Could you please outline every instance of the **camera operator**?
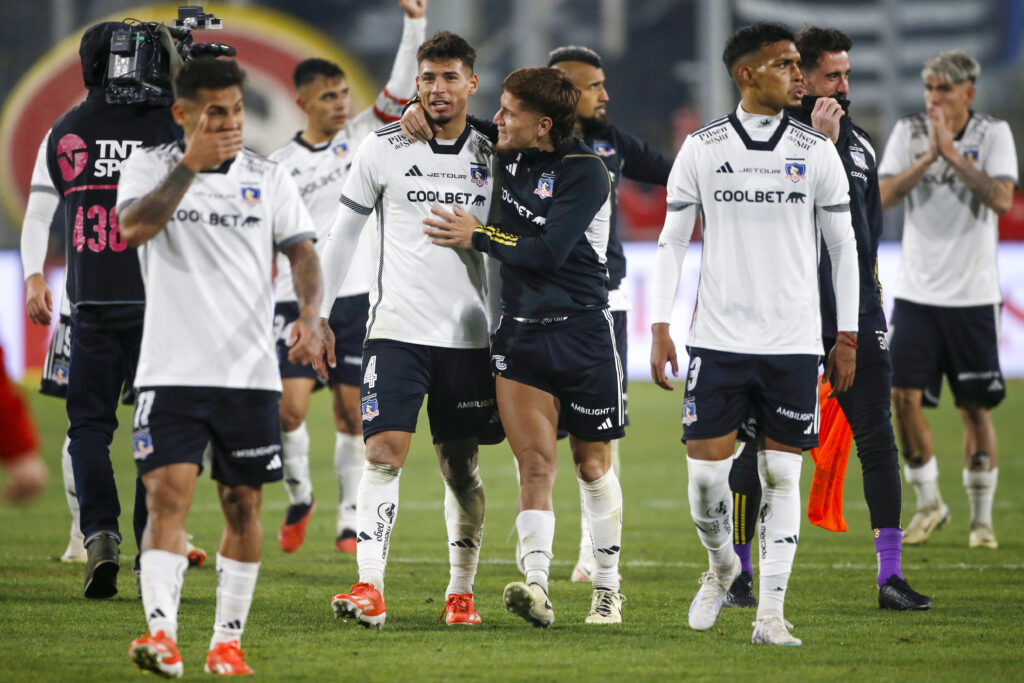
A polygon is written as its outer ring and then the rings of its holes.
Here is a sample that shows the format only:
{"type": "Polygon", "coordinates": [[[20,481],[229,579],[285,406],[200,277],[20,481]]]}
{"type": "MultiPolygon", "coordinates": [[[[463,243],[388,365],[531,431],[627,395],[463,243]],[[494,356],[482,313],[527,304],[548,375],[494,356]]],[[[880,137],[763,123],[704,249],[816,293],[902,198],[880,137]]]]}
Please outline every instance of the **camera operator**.
{"type": "MultiPolygon", "coordinates": [[[[123,386],[131,387],[141,341],[145,294],[135,249],[127,246],[120,233],[115,205],[120,166],[135,147],[164,144],[180,138],[181,130],[174,122],[169,107],[144,104],[107,104],[104,83],[112,36],[126,25],[109,21],[87,28],[80,45],[84,84],[89,91],[85,100],[54,123],[45,151],[50,178],[63,203],[67,256],[66,294],[71,307],[73,334],[66,403],[69,422],[69,447],[87,556],[84,595],[95,600],[116,595],[121,536],[118,525],[120,509],[109,449],[117,425],[116,408],[123,386]]],[[[137,478],[134,523],[137,542],[145,525],[145,491],[137,478]]]]}

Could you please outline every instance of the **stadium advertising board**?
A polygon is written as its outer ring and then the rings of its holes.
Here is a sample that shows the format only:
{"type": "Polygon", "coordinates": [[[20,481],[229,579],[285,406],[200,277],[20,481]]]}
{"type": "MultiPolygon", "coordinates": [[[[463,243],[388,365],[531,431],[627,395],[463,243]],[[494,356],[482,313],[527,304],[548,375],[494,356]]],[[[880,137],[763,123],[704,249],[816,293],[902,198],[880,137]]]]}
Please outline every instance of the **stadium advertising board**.
{"type": "MultiPolygon", "coordinates": [[[[0,252],[0,340],[7,352],[8,371],[15,379],[27,374],[36,377],[42,365],[48,336],[38,327],[34,332],[24,313],[24,297],[20,262],[17,252],[0,252]]],[[[999,245],[998,259],[1000,279],[1004,300],[1000,338],[1000,357],[1004,374],[1012,378],[1024,378],[1024,243],[1004,242],[999,245]]],[[[650,379],[649,360],[651,338],[648,299],[656,246],[654,242],[633,242],[624,245],[630,271],[622,287],[628,291],[633,307],[629,317],[629,347],[628,370],[631,381],[646,381],[650,379]]],[[[672,320],[673,336],[679,352],[685,356],[686,333],[695,303],[701,250],[698,242],[690,247],[686,256],[672,320]]],[[[892,309],[891,289],[898,273],[900,250],[898,243],[883,243],[879,251],[879,274],[883,287],[884,305],[888,316],[892,309]]],[[[56,298],[62,293],[63,270],[53,269],[46,274],[56,298]]],[[[680,368],[686,369],[686,360],[681,356],[680,368]]]]}

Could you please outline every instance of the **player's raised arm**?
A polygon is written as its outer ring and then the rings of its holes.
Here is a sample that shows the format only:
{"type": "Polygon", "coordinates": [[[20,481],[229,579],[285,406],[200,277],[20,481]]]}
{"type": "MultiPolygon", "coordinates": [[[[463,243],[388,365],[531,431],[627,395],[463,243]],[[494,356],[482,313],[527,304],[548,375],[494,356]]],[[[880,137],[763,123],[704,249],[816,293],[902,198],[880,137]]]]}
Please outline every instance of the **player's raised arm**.
{"type": "Polygon", "coordinates": [[[399,0],[399,4],[405,12],[402,35],[389,78],[372,106],[357,114],[348,125],[356,137],[363,135],[385,123],[390,123],[402,119],[403,110],[416,90],[417,61],[416,56],[417,48],[425,41],[427,0],[399,0]]]}
{"type": "Polygon", "coordinates": [[[666,375],[666,363],[671,365],[673,376],[678,376],[678,364],[675,346],[669,332],[672,311],[681,273],[682,264],[691,238],[700,204],[693,164],[694,145],[688,138],[681,149],[670,174],[668,182],[669,191],[665,224],[659,236],[653,277],[651,375],[656,384],[666,390],[674,390],[666,375]]]}
{"type": "Polygon", "coordinates": [[[33,170],[30,192],[22,225],[21,242],[21,254],[25,283],[26,311],[34,324],[50,325],[53,308],[52,293],[43,276],[43,271],[48,243],[50,225],[59,203],[59,197],[47,172],[46,157],[46,148],[49,135],[49,131],[40,145],[33,170]]]}

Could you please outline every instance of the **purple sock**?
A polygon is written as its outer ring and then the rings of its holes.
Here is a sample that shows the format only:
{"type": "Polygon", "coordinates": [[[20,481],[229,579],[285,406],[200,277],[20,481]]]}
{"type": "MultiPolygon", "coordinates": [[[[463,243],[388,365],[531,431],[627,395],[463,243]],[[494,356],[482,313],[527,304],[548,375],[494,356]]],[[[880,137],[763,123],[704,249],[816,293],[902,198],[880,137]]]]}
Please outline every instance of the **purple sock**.
{"type": "Polygon", "coordinates": [[[902,532],[897,528],[882,528],[874,530],[874,540],[878,565],[877,587],[884,585],[890,576],[894,574],[902,579],[901,562],[902,532]]]}
{"type": "Polygon", "coordinates": [[[742,545],[734,544],[734,549],[741,561],[741,571],[753,576],[753,572],[750,557],[750,542],[742,545]]]}

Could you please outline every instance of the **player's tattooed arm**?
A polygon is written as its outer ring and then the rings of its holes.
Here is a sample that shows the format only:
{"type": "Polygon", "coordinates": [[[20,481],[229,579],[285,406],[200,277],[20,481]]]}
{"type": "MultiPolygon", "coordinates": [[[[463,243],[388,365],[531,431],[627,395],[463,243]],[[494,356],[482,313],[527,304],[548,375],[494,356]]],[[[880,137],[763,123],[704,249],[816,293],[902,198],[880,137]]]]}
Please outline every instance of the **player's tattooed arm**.
{"type": "Polygon", "coordinates": [[[956,156],[950,163],[951,167],[963,183],[974,195],[981,202],[1001,216],[1007,213],[1012,208],[1014,186],[1012,181],[990,177],[982,171],[976,168],[970,160],[962,156],[956,156]]]}
{"type": "Polygon", "coordinates": [[[121,233],[126,243],[132,247],[138,247],[154,237],[165,228],[196,174],[180,161],[156,188],[147,194],[120,207],[119,221],[121,233]]]}
{"type": "Polygon", "coordinates": [[[323,288],[319,261],[311,241],[303,240],[287,247],[283,251],[290,261],[294,288],[300,309],[299,317],[293,326],[289,341],[289,360],[294,363],[303,364],[312,363],[322,355],[322,342],[319,329],[318,313],[322,298],[323,288]]]}

